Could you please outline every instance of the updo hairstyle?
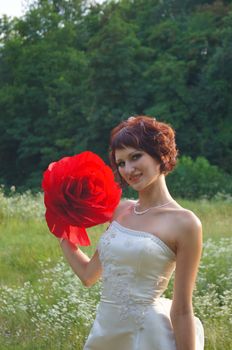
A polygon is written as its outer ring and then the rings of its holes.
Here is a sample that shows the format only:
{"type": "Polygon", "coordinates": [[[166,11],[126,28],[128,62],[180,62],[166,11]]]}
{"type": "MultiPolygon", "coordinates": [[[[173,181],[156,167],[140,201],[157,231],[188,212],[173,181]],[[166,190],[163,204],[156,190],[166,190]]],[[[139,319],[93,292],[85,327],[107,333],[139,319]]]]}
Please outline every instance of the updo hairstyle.
{"type": "Polygon", "coordinates": [[[171,126],[163,122],[159,122],[154,118],[146,116],[137,116],[135,117],[131,117],[124,121],[123,121],[112,130],[110,141],[110,159],[112,168],[118,180],[123,184],[123,181],[119,173],[115,159],[115,153],[116,149],[122,149],[126,147],[132,147],[136,149],[144,151],[160,163],[160,172],[166,175],[173,170],[176,164],[178,150],[177,150],[175,140],[175,133],[171,126]]]}

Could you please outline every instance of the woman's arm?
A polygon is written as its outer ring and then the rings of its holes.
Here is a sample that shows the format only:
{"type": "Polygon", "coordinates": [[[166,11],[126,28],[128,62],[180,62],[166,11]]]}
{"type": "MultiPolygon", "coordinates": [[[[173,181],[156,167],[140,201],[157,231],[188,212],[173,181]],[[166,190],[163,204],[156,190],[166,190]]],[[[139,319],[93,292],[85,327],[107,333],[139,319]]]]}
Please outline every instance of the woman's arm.
{"type": "Polygon", "coordinates": [[[62,240],[60,244],[64,255],[71,267],[75,274],[79,277],[82,282],[86,287],[90,287],[100,278],[102,270],[101,263],[99,257],[98,251],[97,250],[91,259],[78,248],[74,251],[73,249],[67,240],[62,240]]]}
{"type": "Polygon", "coordinates": [[[176,340],[177,350],[195,350],[195,327],[193,310],[192,305],[192,294],[195,283],[196,277],[201,255],[202,245],[202,230],[200,221],[192,212],[186,212],[181,221],[181,225],[177,242],[176,270],[175,275],[173,301],[171,311],[171,319],[176,340]]]}

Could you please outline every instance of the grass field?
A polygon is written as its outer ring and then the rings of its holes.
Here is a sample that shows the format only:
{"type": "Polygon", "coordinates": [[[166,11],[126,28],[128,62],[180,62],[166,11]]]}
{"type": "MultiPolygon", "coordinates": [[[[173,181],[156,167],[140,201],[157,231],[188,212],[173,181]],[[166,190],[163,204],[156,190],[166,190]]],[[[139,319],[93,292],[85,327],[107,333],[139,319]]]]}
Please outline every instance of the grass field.
{"type": "MultiPolygon", "coordinates": [[[[49,233],[43,217],[44,210],[41,195],[34,197],[29,193],[22,195],[17,195],[7,198],[0,191],[0,270],[1,274],[0,295],[0,350],[66,350],[70,349],[81,350],[94,318],[96,305],[99,299],[100,289],[100,282],[90,289],[83,287],[64,261],[57,240],[49,233]]],[[[201,319],[204,325],[206,338],[205,350],[232,350],[231,338],[232,324],[232,269],[231,264],[232,242],[231,234],[232,220],[231,213],[232,201],[215,201],[211,202],[202,200],[194,202],[179,200],[180,204],[194,211],[200,218],[203,224],[204,232],[204,244],[203,255],[199,271],[196,289],[194,293],[194,304],[195,312],[201,319]]],[[[94,251],[99,237],[104,230],[104,225],[89,230],[89,234],[92,240],[92,246],[83,249],[90,256],[94,251]]],[[[171,287],[165,295],[171,297],[171,287]]]]}

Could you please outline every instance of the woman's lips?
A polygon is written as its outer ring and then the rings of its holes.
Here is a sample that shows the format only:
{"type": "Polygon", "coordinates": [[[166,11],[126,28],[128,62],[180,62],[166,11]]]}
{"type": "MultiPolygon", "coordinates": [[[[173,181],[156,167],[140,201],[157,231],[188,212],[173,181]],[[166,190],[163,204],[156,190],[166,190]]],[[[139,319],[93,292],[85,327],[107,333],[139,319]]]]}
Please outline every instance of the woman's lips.
{"type": "Polygon", "coordinates": [[[140,174],[138,175],[132,176],[129,178],[129,182],[133,183],[137,183],[140,179],[142,175],[140,174]]]}

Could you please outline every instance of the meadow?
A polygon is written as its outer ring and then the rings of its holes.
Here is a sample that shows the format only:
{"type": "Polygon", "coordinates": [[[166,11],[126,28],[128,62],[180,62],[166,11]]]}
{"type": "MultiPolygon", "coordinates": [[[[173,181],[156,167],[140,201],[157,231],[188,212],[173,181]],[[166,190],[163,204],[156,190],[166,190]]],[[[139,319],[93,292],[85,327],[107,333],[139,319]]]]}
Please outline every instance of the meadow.
{"type": "MultiPolygon", "coordinates": [[[[58,242],[49,232],[44,217],[44,210],[42,194],[33,195],[29,192],[20,195],[13,193],[7,197],[0,191],[0,295],[0,350],[67,350],[72,349],[79,350],[83,349],[83,344],[94,319],[96,306],[99,300],[101,283],[99,282],[91,288],[84,288],[64,260],[58,242]]],[[[194,295],[194,307],[196,315],[202,320],[205,330],[205,350],[232,350],[231,338],[232,324],[232,267],[231,263],[232,243],[231,231],[232,225],[232,218],[231,214],[232,204],[231,198],[219,198],[211,201],[205,200],[191,201],[179,200],[180,204],[194,211],[200,218],[203,224],[204,234],[204,240],[203,253],[194,295]]],[[[92,246],[82,249],[90,256],[93,252],[100,236],[105,228],[105,224],[88,230],[92,242],[92,246]]],[[[171,297],[171,284],[165,295],[171,297]]]]}

